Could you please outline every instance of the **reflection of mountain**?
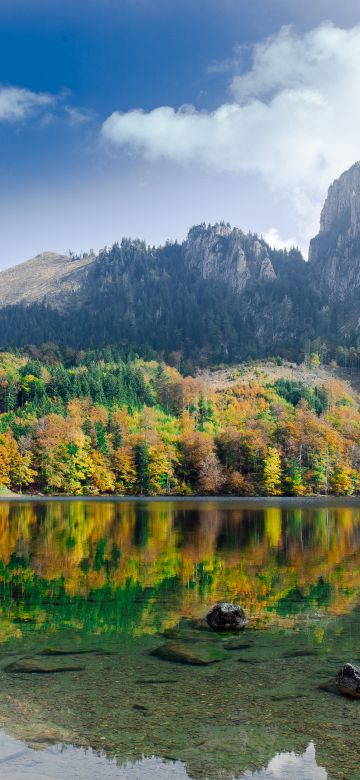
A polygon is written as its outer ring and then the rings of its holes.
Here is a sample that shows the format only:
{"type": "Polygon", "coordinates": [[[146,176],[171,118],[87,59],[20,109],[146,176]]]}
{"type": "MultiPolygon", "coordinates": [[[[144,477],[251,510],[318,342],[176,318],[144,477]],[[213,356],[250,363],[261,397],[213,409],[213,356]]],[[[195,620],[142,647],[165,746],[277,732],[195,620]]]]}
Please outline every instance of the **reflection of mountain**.
{"type": "MultiPolygon", "coordinates": [[[[54,780],[63,780],[65,775],[70,776],[76,771],[77,780],[87,780],[97,777],[100,771],[102,780],[136,780],[154,777],[158,780],[191,780],[183,762],[171,760],[164,761],[155,757],[147,758],[120,766],[93,752],[74,747],[61,748],[57,751],[46,749],[40,752],[27,747],[22,743],[1,733],[0,761],[6,765],[7,761],[11,762],[12,771],[22,772],[25,765],[34,767],[32,771],[26,773],[27,780],[38,780],[39,774],[44,772],[54,780]]],[[[238,780],[291,780],[327,780],[327,772],[317,765],[314,746],[311,742],[306,751],[301,755],[290,753],[277,754],[269,763],[267,768],[254,773],[248,772],[238,780]]]]}
{"type": "Polygon", "coordinates": [[[242,600],[249,614],[264,621],[292,621],[295,616],[315,608],[340,614],[349,610],[360,592],[360,508],[327,508],[281,509],[275,506],[253,510],[236,503],[216,502],[76,502],[0,504],[0,585],[4,606],[0,630],[4,638],[20,630],[22,620],[29,613],[46,627],[50,624],[59,628],[64,621],[79,621],[89,632],[119,630],[152,632],[177,622],[182,615],[202,615],[208,603],[223,597],[242,600]],[[100,624],[99,604],[103,604],[100,624]],[[89,600],[84,610],[84,598],[89,600]]]}
{"type": "Polygon", "coordinates": [[[101,776],[101,780],[136,780],[153,777],[157,780],[175,780],[190,780],[183,763],[172,761],[166,761],[156,758],[147,758],[131,763],[127,762],[122,766],[117,766],[115,762],[93,751],[73,746],[64,747],[61,743],[56,750],[45,745],[43,750],[28,747],[21,741],[1,732],[0,751],[0,764],[11,767],[12,776],[23,777],[26,771],[26,780],[37,780],[41,777],[46,777],[52,780],[64,780],[64,777],[74,777],[76,771],[76,780],[94,780],[101,776]]]}
{"type": "Polygon", "coordinates": [[[294,753],[285,753],[277,754],[269,763],[267,767],[262,770],[253,773],[247,772],[240,780],[291,780],[327,780],[328,776],[326,770],[318,766],[316,760],[315,747],[311,742],[307,749],[301,756],[294,753]]]}

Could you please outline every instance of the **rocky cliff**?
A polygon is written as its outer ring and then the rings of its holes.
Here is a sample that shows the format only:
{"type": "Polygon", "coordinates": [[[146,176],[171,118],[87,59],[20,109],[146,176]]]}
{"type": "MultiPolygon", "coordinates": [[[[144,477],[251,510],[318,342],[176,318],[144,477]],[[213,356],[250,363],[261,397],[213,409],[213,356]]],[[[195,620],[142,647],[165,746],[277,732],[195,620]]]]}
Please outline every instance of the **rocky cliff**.
{"type": "Polygon", "coordinates": [[[230,225],[221,223],[213,226],[202,225],[194,227],[190,230],[184,245],[185,264],[190,268],[196,269],[204,279],[217,278],[227,281],[234,290],[241,293],[249,282],[255,282],[272,281],[276,279],[276,274],[269,256],[269,247],[264,240],[255,235],[247,234],[236,228],[232,228],[230,225]]]}
{"type": "Polygon", "coordinates": [[[309,259],[315,279],[326,301],[343,301],[351,299],[360,292],[360,163],[356,163],[330,186],[327,198],[321,213],[319,234],[310,242],[309,259]]]}

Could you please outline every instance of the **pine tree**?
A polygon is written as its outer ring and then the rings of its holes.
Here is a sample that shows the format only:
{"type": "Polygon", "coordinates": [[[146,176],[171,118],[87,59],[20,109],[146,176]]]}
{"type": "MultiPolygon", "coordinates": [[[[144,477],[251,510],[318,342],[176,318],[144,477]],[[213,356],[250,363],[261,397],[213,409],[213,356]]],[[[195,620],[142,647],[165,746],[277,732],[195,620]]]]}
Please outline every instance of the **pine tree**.
{"type": "Polygon", "coordinates": [[[5,399],[5,408],[7,412],[13,411],[16,407],[16,391],[14,382],[11,376],[10,378],[9,376],[5,399]]]}
{"type": "Polygon", "coordinates": [[[139,490],[141,495],[144,493],[147,494],[150,488],[149,463],[148,445],[144,442],[140,442],[135,449],[135,460],[137,472],[139,490]]]}
{"type": "Polygon", "coordinates": [[[286,481],[289,486],[289,491],[292,495],[297,496],[301,496],[305,494],[304,475],[303,470],[298,461],[295,459],[291,462],[289,474],[286,481]]]}
{"type": "Polygon", "coordinates": [[[108,452],[108,448],[106,440],[104,428],[101,422],[97,422],[96,427],[96,441],[97,449],[103,454],[107,454],[108,452]]]}

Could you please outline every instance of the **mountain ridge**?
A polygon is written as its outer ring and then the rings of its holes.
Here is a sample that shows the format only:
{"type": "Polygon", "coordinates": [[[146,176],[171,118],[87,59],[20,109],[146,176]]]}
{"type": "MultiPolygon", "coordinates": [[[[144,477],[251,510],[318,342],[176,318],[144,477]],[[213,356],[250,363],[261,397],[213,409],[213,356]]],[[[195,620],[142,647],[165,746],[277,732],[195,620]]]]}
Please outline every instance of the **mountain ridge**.
{"type": "MultiPolygon", "coordinates": [[[[190,270],[200,270],[204,279],[222,275],[237,291],[241,292],[253,275],[259,280],[275,280],[277,276],[268,253],[281,251],[272,249],[262,237],[257,234],[243,232],[240,228],[234,227],[226,223],[220,222],[212,224],[201,223],[190,228],[185,240],[181,243],[173,242],[174,246],[179,246],[183,249],[185,265],[190,270]],[[227,259],[221,252],[221,242],[224,238],[231,242],[231,250],[227,259]],[[224,260],[228,262],[228,268],[224,267],[224,260]]],[[[70,283],[77,272],[87,268],[101,259],[108,250],[104,249],[97,254],[67,255],[50,251],[44,251],[33,257],[0,271],[0,307],[20,303],[50,303],[56,305],[57,294],[62,290],[62,280],[68,285],[69,293],[76,292],[76,286],[71,290],[70,283]],[[42,271],[42,284],[39,285],[39,275],[42,271]],[[51,282],[56,283],[57,289],[51,287],[51,282]]],[[[138,239],[123,238],[120,243],[116,242],[114,246],[130,245],[152,255],[165,247],[161,245],[155,248],[138,239]]],[[[295,246],[292,251],[300,256],[300,252],[295,246]]]]}
{"type": "Polygon", "coordinates": [[[331,185],[321,214],[319,234],[310,242],[309,262],[305,261],[298,249],[282,250],[271,248],[262,237],[222,223],[193,226],[182,243],[170,242],[155,248],[139,240],[124,239],[96,255],[66,256],[48,252],[0,273],[0,320],[1,346],[22,346],[27,343],[40,344],[51,340],[81,348],[121,343],[140,349],[149,349],[159,353],[177,350],[204,364],[214,361],[236,362],[245,358],[279,354],[295,358],[307,342],[318,337],[334,344],[355,343],[360,333],[359,291],[360,287],[360,163],[356,164],[331,185]]]}

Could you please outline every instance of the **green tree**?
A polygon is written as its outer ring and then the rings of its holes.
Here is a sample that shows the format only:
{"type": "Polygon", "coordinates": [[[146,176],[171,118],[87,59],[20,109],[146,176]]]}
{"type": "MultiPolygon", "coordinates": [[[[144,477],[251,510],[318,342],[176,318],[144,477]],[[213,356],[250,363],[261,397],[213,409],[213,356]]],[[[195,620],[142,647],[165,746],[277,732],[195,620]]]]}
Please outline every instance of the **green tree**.
{"type": "Polygon", "coordinates": [[[298,496],[304,495],[306,489],[304,482],[304,471],[297,460],[295,459],[291,461],[288,477],[287,476],[286,483],[288,484],[291,495],[298,496]]]}
{"type": "Polygon", "coordinates": [[[150,488],[149,459],[148,446],[145,442],[141,442],[136,445],[135,450],[135,460],[137,472],[138,485],[140,494],[146,493],[145,494],[149,493],[150,488]]]}
{"type": "Polygon", "coordinates": [[[8,412],[14,411],[16,407],[17,394],[15,384],[13,378],[9,376],[8,383],[6,391],[5,402],[5,410],[8,412]]]}

